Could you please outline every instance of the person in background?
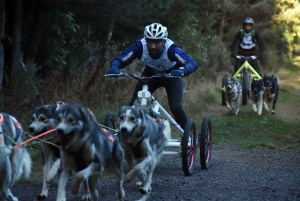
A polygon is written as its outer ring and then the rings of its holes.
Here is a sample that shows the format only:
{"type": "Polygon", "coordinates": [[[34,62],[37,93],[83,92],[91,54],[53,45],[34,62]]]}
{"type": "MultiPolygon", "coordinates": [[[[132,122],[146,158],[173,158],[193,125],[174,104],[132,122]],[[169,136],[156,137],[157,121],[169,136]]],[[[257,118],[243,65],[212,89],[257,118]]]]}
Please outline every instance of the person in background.
{"type": "MultiPolygon", "coordinates": [[[[198,66],[196,61],[176,44],[168,38],[168,32],[166,27],[158,23],[153,23],[145,27],[144,34],[144,38],[137,40],[122,53],[111,61],[110,67],[107,71],[108,74],[119,74],[120,69],[122,69],[131,64],[133,60],[138,59],[145,65],[144,71],[142,72],[142,76],[151,76],[164,73],[169,74],[172,76],[180,76],[182,77],[187,76],[197,70],[198,66]]],[[[152,93],[160,87],[164,87],[167,93],[169,107],[177,123],[184,129],[187,120],[187,116],[182,107],[183,89],[183,79],[168,79],[158,78],[148,81],[148,90],[152,93]]],[[[143,83],[142,81],[138,81],[129,105],[133,105],[135,100],[136,100],[138,91],[142,90],[143,83]]]]}
{"type": "Polygon", "coordinates": [[[234,73],[240,68],[243,63],[244,62],[239,55],[246,56],[251,56],[252,59],[249,62],[256,72],[260,74],[260,67],[259,67],[257,59],[263,57],[264,49],[260,36],[256,30],[254,30],[254,21],[253,19],[248,17],[243,22],[243,28],[237,32],[233,41],[231,45],[231,56],[236,59],[234,69],[234,73]],[[259,51],[257,51],[256,47],[256,43],[259,47],[259,51]],[[238,50],[236,54],[236,47],[238,43],[238,50]]]}

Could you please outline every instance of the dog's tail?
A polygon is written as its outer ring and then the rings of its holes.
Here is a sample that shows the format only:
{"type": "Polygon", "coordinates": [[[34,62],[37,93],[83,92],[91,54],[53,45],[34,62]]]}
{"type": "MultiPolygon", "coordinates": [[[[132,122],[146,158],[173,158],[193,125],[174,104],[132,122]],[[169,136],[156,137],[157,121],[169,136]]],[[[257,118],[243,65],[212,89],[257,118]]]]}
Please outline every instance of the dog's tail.
{"type": "Polygon", "coordinates": [[[26,149],[25,150],[23,158],[23,175],[21,175],[25,178],[29,178],[29,177],[31,173],[31,169],[32,161],[30,156],[26,149]]]}
{"type": "Polygon", "coordinates": [[[165,145],[171,138],[171,128],[170,124],[168,120],[163,120],[164,130],[163,129],[164,137],[165,145]]]}

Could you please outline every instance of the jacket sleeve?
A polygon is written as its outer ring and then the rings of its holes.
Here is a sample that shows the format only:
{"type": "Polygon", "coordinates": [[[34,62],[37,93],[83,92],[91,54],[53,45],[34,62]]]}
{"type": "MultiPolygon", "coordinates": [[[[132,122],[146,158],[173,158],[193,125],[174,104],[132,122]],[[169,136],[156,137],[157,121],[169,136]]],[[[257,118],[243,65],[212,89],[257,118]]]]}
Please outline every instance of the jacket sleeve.
{"type": "Polygon", "coordinates": [[[255,37],[257,45],[258,43],[259,49],[259,53],[258,57],[262,57],[264,52],[264,46],[259,34],[256,32],[255,33],[255,37]]]}
{"type": "Polygon", "coordinates": [[[188,54],[183,50],[179,48],[176,44],[172,44],[168,50],[168,56],[171,61],[176,61],[176,65],[174,65],[178,68],[181,67],[185,67],[185,76],[186,76],[192,73],[197,70],[198,66],[198,63],[188,54]]]}
{"type": "Polygon", "coordinates": [[[236,46],[237,44],[240,40],[241,36],[241,32],[239,32],[241,31],[237,32],[233,41],[231,44],[231,56],[235,56],[236,54],[236,46]]]}
{"type": "Polygon", "coordinates": [[[136,58],[140,59],[142,55],[143,49],[142,44],[140,40],[136,40],[133,44],[128,47],[125,51],[111,61],[110,66],[110,68],[118,68],[120,69],[124,68],[133,62],[136,58]]]}

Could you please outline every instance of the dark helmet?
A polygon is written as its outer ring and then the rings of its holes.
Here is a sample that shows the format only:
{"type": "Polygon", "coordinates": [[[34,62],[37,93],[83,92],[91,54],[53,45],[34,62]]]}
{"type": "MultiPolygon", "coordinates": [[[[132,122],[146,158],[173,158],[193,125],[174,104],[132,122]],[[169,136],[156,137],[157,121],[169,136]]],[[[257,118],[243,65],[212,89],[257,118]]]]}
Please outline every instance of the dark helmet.
{"type": "Polygon", "coordinates": [[[243,21],[243,25],[248,24],[252,24],[250,25],[254,26],[254,20],[253,19],[248,17],[249,18],[247,18],[243,21]]]}

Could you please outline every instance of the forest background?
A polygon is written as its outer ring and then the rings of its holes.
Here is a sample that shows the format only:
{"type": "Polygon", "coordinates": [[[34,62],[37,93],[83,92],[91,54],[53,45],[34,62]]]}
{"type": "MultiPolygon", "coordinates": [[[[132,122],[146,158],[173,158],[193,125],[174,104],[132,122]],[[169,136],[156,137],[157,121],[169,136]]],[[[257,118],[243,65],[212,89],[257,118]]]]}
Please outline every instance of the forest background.
{"type": "MultiPolygon", "coordinates": [[[[101,111],[100,116],[107,110],[117,111],[121,105],[128,105],[136,80],[109,79],[104,77],[111,60],[137,39],[142,38],[144,27],[154,22],[158,22],[168,27],[169,37],[199,62],[199,68],[196,72],[185,79],[185,100],[185,107],[196,108],[204,101],[208,102],[221,87],[220,76],[232,73],[234,60],[230,56],[230,51],[229,47],[236,33],[241,29],[243,20],[247,17],[253,18],[255,22],[254,28],[260,35],[265,47],[264,57],[260,61],[262,73],[271,74],[287,69],[294,74],[299,75],[300,63],[300,2],[295,0],[153,0],[50,0],[2,0],[0,6],[0,81],[1,85],[0,102],[0,110],[12,114],[27,123],[34,105],[50,102],[56,100],[67,102],[79,102],[97,111],[101,111]]],[[[129,72],[141,72],[144,67],[138,60],[125,69],[129,72]]],[[[164,95],[158,91],[156,96],[165,99],[164,95]]],[[[196,110],[187,110],[191,112],[196,110]]]]}

